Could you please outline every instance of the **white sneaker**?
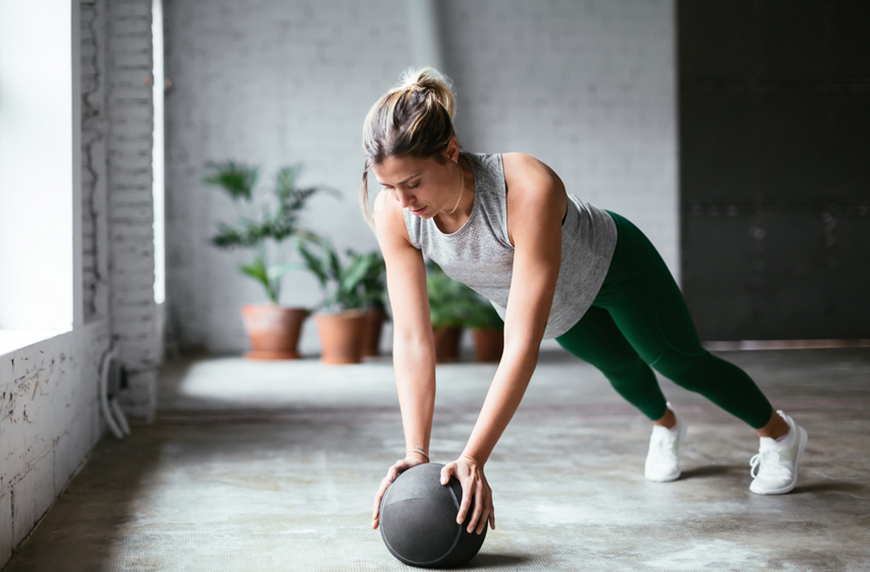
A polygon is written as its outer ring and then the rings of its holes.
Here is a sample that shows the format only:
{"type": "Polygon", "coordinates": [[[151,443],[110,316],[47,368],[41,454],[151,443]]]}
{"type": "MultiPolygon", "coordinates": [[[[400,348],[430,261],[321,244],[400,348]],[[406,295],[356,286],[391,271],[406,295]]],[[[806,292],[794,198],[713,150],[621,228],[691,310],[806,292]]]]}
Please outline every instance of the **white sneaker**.
{"type": "Polygon", "coordinates": [[[645,476],[648,480],[656,482],[669,482],[679,478],[681,471],[678,453],[680,444],[684,440],[687,430],[686,422],[674,413],[677,423],[672,429],[661,426],[654,426],[650,439],[648,454],[645,463],[645,476]]]}
{"type": "Polygon", "coordinates": [[[759,452],[750,459],[751,473],[753,480],[750,486],[750,491],[757,494],[764,495],[784,494],[792,490],[796,486],[799,460],[807,442],[807,432],[793,421],[791,417],[780,411],[776,411],[790,426],[790,432],[780,441],[764,437],[760,438],[759,452]]]}

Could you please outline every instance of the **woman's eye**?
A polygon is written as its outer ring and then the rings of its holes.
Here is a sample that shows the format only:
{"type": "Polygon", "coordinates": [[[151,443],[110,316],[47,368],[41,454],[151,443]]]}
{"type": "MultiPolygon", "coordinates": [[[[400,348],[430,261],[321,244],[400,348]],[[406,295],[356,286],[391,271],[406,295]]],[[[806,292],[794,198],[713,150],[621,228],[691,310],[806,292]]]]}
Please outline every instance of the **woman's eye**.
{"type": "Polygon", "coordinates": [[[420,182],[418,181],[412,184],[408,184],[407,187],[409,189],[414,189],[420,186],[420,182]]]}

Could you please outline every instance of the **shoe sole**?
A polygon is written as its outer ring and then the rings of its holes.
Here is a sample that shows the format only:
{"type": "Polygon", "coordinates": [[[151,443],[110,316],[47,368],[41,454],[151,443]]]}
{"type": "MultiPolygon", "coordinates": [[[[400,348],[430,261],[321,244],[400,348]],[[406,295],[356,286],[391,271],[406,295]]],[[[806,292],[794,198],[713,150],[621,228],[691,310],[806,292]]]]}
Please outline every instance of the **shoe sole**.
{"type": "Polygon", "coordinates": [[[799,436],[798,452],[795,459],[794,479],[787,485],[778,489],[761,492],[753,490],[750,486],[750,491],[756,494],[763,495],[776,495],[788,493],[795,488],[798,476],[799,462],[808,440],[808,434],[802,427],[798,426],[798,438],[799,436]]]}
{"type": "Polygon", "coordinates": [[[645,474],[645,477],[648,481],[661,483],[666,482],[671,482],[677,480],[681,476],[681,472],[676,475],[677,476],[666,478],[652,478],[645,474]]]}

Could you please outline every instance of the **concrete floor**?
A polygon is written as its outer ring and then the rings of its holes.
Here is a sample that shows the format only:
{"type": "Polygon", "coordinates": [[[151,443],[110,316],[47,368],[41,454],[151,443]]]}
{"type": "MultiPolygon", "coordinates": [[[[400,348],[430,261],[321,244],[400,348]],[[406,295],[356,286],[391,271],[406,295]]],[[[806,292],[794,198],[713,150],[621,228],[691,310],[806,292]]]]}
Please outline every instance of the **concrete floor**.
{"type": "MultiPolygon", "coordinates": [[[[486,467],[493,491],[498,525],[468,568],[503,570],[870,570],[870,489],[867,451],[870,447],[870,349],[737,352],[722,354],[751,373],[776,405],[790,413],[808,430],[810,439],[797,489],[784,497],[759,497],[749,492],[749,459],[758,445],[752,431],[705,400],[663,381],[665,393],[690,424],[683,452],[684,477],[674,483],[648,483],[641,474],[650,425],[617,396],[597,371],[561,352],[545,352],[523,403],[486,467]]],[[[312,359],[280,363],[252,363],[236,358],[216,358],[169,365],[162,376],[159,416],[155,425],[137,428],[125,443],[106,439],[4,571],[230,571],[399,570],[405,567],[392,558],[370,525],[372,497],[387,467],[403,452],[403,440],[390,363],[384,359],[356,366],[327,367],[312,359]]],[[[439,390],[432,448],[433,461],[451,461],[464,445],[495,367],[467,363],[439,366],[439,390]]]]}

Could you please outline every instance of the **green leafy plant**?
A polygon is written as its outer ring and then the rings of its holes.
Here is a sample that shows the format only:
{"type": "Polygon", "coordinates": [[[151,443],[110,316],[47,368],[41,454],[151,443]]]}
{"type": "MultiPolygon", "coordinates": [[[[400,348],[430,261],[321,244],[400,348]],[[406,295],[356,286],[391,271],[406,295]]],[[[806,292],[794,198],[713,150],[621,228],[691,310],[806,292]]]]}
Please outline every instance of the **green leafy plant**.
{"type": "Polygon", "coordinates": [[[255,193],[260,176],[260,168],[231,161],[206,163],[207,173],[202,180],[204,184],[222,190],[233,200],[239,213],[239,220],[236,224],[219,223],[217,233],[210,239],[213,245],[222,249],[248,248],[254,251],[250,262],[238,266],[241,273],[254,279],[263,287],[270,302],[277,304],[280,297],[281,277],[290,270],[304,268],[301,264],[284,261],[283,243],[288,240],[303,242],[317,239],[316,235],[301,226],[299,218],[310,197],[319,192],[334,192],[321,186],[298,188],[297,183],[301,169],[300,165],[285,166],[279,170],[271,193],[255,193]]]}
{"type": "Polygon", "coordinates": [[[503,330],[504,326],[503,321],[496,310],[489,301],[476,294],[476,298],[470,301],[468,313],[465,320],[464,325],[469,328],[476,329],[503,330]]]}
{"type": "Polygon", "coordinates": [[[378,252],[374,252],[375,259],[371,265],[362,282],[362,288],[369,308],[386,309],[387,294],[386,279],[386,271],[385,262],[382,255],[378,252]]]}
{"type": "Polygon", "coordinates": [[[465,325],[469,317],[473,312],[479,296],[472,290],[463,284],[452,279],[436,264],[430,261],[427,265],[427,286],[431,320],[433,328],[461,327],[465,325]]]}
{"type": "Polygon", "coordinates": [[[350,249],[346,250],[346,261],[342,261],[332,243],[324,238],[315,237],[306,243],[299,243],[297,247],[304,261],[305,267],[315,275],[324,293],[324,299],[318,307],[321,311],[329,313],[355,309],[364,309],[380,300],[382,304],[384,290],[381,288],[384,262],[382,257],[378,251],[361,254],[350,249]]]}

